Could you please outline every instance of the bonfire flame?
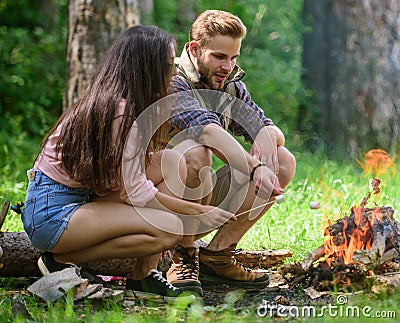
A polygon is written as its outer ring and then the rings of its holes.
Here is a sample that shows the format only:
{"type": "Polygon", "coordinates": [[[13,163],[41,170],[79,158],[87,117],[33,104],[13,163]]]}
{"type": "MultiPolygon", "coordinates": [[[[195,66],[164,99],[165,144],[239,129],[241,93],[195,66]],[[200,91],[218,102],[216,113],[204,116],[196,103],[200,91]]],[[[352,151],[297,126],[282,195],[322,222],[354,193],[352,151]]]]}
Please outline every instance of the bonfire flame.
{"type": "MultiPolygon", "coordinates": [[[[375,204],[378,207],[372,212],[370,212],[368,217],[365,216],[365,207],[372,194],[379,197],[380,189],[380,185],[381,181],[377,178],[372,178],[371,183],[372,189],[358,207],[354,206],[351,213],[350,217],[345,217],[336,225],[332,226],[332,222],[328,219],[328,226],[325,230],[324,237],[325,262],[331,267],[333,261],[339,261],[345,264],[349,264],[353,262],[352,258],[356,250],[367,250],[371,249],[374,232],[374,224],[376,220],[381,221],[383,217],[379,207],[375,204]],[[335,232],[330,232],[330,230],[335,230],[335,232]],[[336,230],[340,228],[339,232],[336,230]]],[[[357,163],[361,166],[363,172],[376,177],[390,172],[395,176],[396,168],[395,162],[396,156],[390,157],[387,152],[381,149],[372,149],[365,154],[364,163],[357,159],[357,163]]]]}
{"type": "Polygon", "coordinates": [[[356,250],[366,250],[371,249],[374,232],[374,226],[375,220],[381,221],[383,215],[378,207],[367,217],[364,216],[364,208],[372,193],[375,194],[379,194],[380,190],[379,185],[381,181],[375,177],[371,182],[372,191],[363,200],[360,206],[356,207],[357,206],[352,207],[352,216],[342,219],[340,224],[342,227],[341,232],[336,232],[334,235],[329,229],[333,223],[328,219],[328,227],[325,229],[324,236],[325,262],[331,267],[333,261],[340,260],[345,264],[349,264],[353,262],[352,258],[356,250]]]}

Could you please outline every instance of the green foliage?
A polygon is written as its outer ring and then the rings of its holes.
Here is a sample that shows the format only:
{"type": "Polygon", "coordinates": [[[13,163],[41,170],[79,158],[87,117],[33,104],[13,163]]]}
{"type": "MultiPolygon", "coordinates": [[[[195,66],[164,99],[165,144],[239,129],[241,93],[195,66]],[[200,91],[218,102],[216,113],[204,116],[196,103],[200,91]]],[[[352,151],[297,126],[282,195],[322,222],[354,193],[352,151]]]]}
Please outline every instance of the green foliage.
{"type": "Polygon", "coordinates": [[[40,142],[62,110],[62,97],[65,85],[65,62],[66,26],[67,1],[51,2],[32,1],[24,0],[12,1],[0,0],[0,7],[0,123],[0,197],[14,195],[15,188],[25,181],[25,171],[30,167],[39,148],[40,142]]]}
{"type": "Polygon", "coordinates": [[[187,12],[194,10],[196,6],[196,2],[191,0],[171,0],[167,1],[161,0],[154,0],[154,9],[151,13],[140,16],[143,24],[154,24],[175,36],[178,42],[180,49],[182,49],[184,44],[188,41],[188,32],[192,21],[190,17],[188,17],[187,12]]]}
{"type": "Polygon", "coordinates": [[[43,127],[47,125],[49,121],[59,115],[62,101],[61,100],[64,82],[61,76],[64,72],[64,47],[59,45],[59,40],[55,35],[45,33],[42,27],[37,27],[31,31],[24,28],[0,26],[0,72],[1,78],[0,99],[0,109],[2,117],[1,129],[8,129],[7,123],[16,117],[21,123],[22,128],[32,135],[43,135],[43,127]]]}

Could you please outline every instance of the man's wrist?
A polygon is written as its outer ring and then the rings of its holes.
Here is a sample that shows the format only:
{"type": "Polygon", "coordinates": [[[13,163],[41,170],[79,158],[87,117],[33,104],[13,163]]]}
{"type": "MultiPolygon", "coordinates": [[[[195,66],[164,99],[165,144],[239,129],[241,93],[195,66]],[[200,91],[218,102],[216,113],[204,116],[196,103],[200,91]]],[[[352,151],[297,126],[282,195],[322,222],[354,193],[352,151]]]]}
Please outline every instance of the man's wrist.
{"type": "Polygon", "coordinates": [[[260,163],[255,166],[253,168],[250,174],[250,181],[253,181],[254,179],[254,174],[257,168],[261,167],[262,166],[268,166],[264,163],[260,163]]]}

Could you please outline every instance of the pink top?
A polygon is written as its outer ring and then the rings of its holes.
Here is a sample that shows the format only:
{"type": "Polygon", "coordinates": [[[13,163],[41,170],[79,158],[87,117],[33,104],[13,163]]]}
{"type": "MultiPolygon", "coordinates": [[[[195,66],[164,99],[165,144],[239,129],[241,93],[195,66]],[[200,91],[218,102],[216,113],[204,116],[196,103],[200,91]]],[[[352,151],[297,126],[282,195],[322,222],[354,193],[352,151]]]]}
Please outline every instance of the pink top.
{"type": "MultiPolygon", "coordinates": [[[[151,180],[148,180],[141,167],[142,163],[141,158],[145,157],[140,155],[130,159],[130,156],[134,156],[139,146],[140,137],[138,131],[138,127],[135,121],[126,140],[126,147],[124,150],[122,158],[122,178],[124,183],[124,187],[117,187],[105,193],[100,194],[105,195],[110,194],[116,191],[120,191],[120,196],[126,203],[141,207],[145,206],[147,202],[153,199],[158,191],[151,180]]],[[[62,164],[61,157],[61,153],[57,154],[55,150],[62,126],[61,123],[54,132],[50,136],[48,141],[41,151],[33,168],[40,170],[49,177],[55,181],[69,187],[83,187],[82,184],[72,179],[66,172],[62,164]]],[[[121,100],[120,105],[113,123],[113,143],[119,139],[116,137],[117,131],[121,125],[123,113],[125,108],[125,100],[121,100]]]]}

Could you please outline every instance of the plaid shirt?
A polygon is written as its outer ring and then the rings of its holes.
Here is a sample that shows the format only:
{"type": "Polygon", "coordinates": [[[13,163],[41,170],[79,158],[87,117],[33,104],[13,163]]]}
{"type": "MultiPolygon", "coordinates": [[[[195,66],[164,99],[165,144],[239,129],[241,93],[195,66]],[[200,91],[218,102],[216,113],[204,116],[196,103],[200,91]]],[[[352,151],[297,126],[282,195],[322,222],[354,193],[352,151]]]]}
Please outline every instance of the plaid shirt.
{"type": "Polygon", "coordinates": [[[185,130],[193,139],[197,141],[204,127],[209,124],[216,124],[228,129],[236,136],[243,136],[247,141],[252,142],[262,127],[267,126],[274,125],[271,119],[267,118],[264,113],[252,100],[250,94],[246,88],[245,83],[240,80],[245,73],[237,66],[228,79],[225,92],[210,90],[206,90],[197,81],[199,76],[196,77],[194,67],[189,58],[185,48],[179,61],[178,75],[175,75],[172,80],[170,90],[175,96],[170,124],[181,131],[185,130]],[[234,93],[239,100],[232,100],[235,98],[229,93],[234,93]],[[231,90],[227,89],[231,86],[231,90]]]}

